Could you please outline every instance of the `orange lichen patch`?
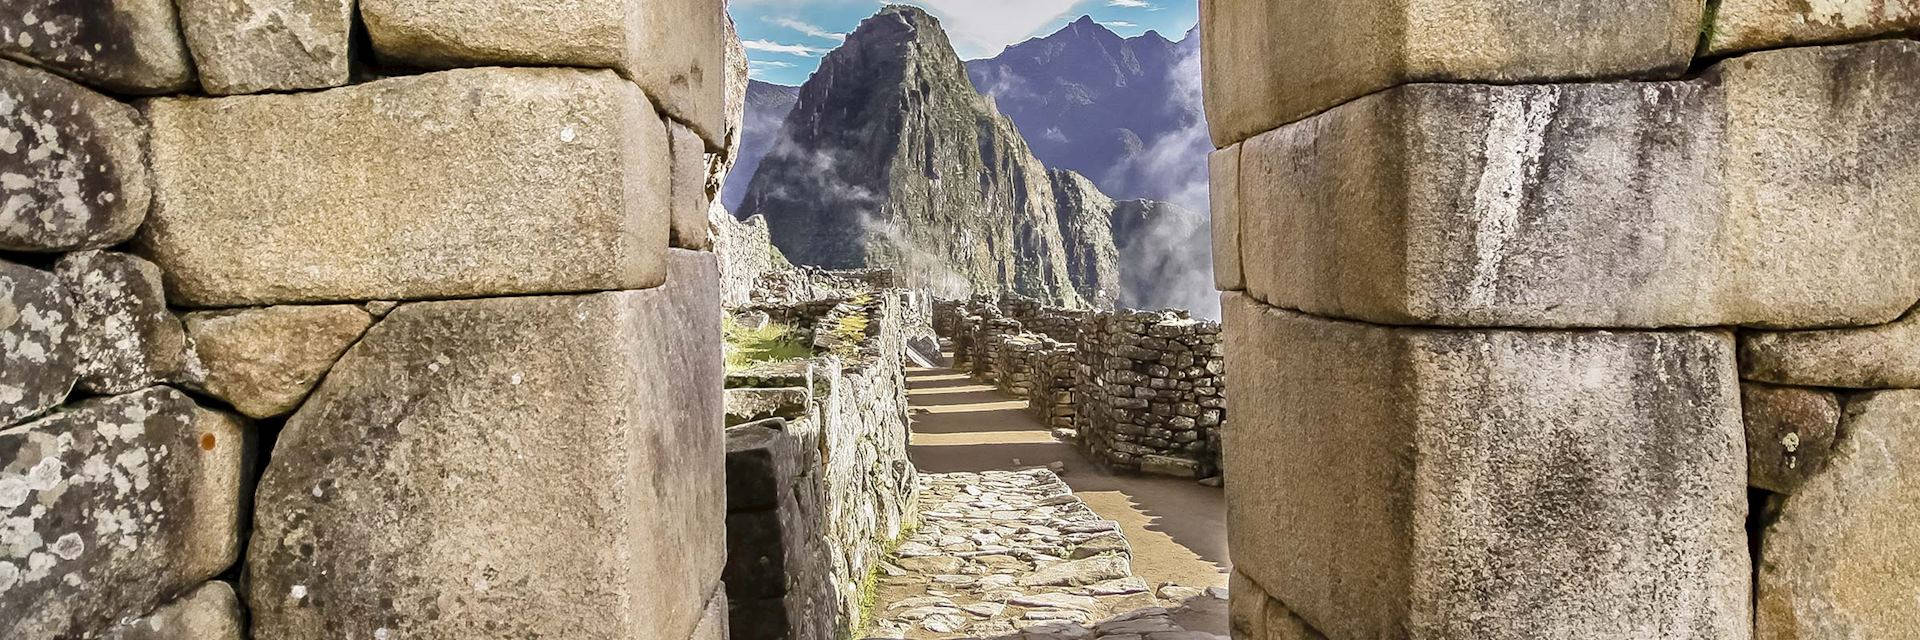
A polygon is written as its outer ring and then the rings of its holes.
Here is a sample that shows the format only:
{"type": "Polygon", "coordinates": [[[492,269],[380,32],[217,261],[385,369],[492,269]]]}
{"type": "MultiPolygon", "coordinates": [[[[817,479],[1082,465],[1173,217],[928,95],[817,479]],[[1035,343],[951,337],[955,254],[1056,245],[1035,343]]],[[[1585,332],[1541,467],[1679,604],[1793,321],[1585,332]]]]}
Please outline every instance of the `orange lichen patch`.
{"type": "Polygon", "coordinates": [[[215,435],[210,433],[202,434],[199,440],[200,447],[204,450],[211,451],[216,447],[217,439],[215,435]]]}

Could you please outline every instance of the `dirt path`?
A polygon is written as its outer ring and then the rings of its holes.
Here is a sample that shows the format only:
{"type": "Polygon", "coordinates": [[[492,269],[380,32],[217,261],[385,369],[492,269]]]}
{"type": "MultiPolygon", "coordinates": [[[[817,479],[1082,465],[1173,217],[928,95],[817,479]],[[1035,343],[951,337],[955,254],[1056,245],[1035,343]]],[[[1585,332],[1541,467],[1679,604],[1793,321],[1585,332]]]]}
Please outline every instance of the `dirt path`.
{"type": "MultiPolygon", "coordinates": [[[[932,473],[1027,469],[1061,461],[1067,466],[1062,478],[1098,516],[1118,522],[1131,547],[1133,573],[1156,588],[1169,583],[1191,588],[1226,587],[1228,574],[1225,504],[1221,490],[1181,479],[1110,474],[1090,462],[1071,445],[1058,440],[1026,410],[1026,403],[968,378],[965,373],[948,369],[909,368],[907,372],[913,433],[910,455],[920,471],[932,473]]],[[[1175,616],[1186,629],[1227,634],[1224,602],[1203,596],[1189,600],[1175,616]]]]}

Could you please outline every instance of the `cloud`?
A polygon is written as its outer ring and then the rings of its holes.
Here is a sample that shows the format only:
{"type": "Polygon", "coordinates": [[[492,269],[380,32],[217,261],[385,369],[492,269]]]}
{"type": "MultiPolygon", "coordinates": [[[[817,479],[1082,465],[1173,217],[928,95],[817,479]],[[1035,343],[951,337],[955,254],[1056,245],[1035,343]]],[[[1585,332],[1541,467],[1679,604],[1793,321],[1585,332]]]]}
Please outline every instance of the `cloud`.
{"type": "Polygon", "coordinates": [[[1140,26],[1135,23],[1124,21],[1117,20],[1113,21],[1102,21],[1098,23],[1112,28],[1130,28],[1140,26]]]}
{"type": "Polygon", "coordinates": [[[793,63],[781,61],[761,60],[751,60],[749,63],[750,67],[759,68],[791,68],[797,66],[793,63]]]}
{"type": "Polygon", "coordinates": [[[1039,31],[1057,22],[1086,0],[919,0],[907,3],[923,7],[940,19],[957,52],[964,60],[995,56],[1007,46],[1037,35],[1039,31]]]}
{"type": "Polygon", "coordinates": [[[1134,8],[1144,8],[1152,10],[1157,10],[1160,8],[1144,0],[1108,0],[1106,5],[1111,7],[1134,8]]]}
{"type": "Polygon", "coordinates": [[[844,41],[847,34],[829,31],[816,25],[788,17],[782,17],[768,16],[765,20],[776,25],[792,29],[808,36],[835,41],[844,41]]]}
{"type": "Polygon", "coordinates": [[[762,39],[743,41],[742,45],[746,50],[811,57],[816,57],[826,52],[824,49],[795,44],[778,43],[762,39]]]}

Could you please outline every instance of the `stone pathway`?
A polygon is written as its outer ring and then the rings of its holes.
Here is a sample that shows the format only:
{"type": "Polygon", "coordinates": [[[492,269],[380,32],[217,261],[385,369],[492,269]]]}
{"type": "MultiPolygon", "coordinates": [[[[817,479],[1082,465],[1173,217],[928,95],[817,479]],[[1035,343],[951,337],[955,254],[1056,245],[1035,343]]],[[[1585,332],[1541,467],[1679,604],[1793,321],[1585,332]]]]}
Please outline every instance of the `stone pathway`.
{"type": "Polygon", "coordinates": [[[961,638],[1040,640],[1224,640],[1224,636],[1184,630],[1174,620],[1168,604],[1203,598],[1225,599],[1225,590],[1164,585],[1156,589],[1131,573],[1128,545],[1117,523],[1095,515],[1052,471],[1036,470],[921,474],[921,524],[883,565],[866,638],[915,640],[961,638]]]}

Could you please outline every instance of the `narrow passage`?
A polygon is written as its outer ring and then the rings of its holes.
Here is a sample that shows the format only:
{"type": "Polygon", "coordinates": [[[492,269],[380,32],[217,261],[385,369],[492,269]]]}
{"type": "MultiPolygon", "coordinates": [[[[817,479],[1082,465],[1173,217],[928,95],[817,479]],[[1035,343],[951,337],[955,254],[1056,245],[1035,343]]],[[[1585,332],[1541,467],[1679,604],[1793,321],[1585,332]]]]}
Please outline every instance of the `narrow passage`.
{"type": "Polygon", "coordinates": [[[946,368],[908,368],[913,435],[910,453],[921,473],[923,524],[897,551],[879,582],[867,637],[922,639],[959,638],[1145,638],[1151,640],[1209,640],[1227,635],[1225,589],[1228,575],[1224,501],[1220,489],[1182,479],[1109,474],[1085,459],[1071,443],[1059,440],[1026,410],[1026,402],[946,368]],[[1065,468],[1058,477],[1046,468],[1054,462],[1065,468]]]}

